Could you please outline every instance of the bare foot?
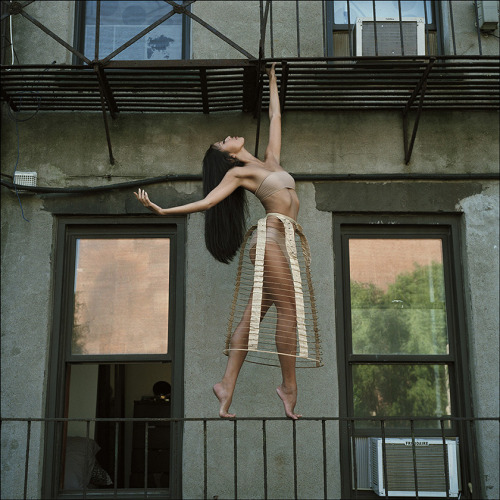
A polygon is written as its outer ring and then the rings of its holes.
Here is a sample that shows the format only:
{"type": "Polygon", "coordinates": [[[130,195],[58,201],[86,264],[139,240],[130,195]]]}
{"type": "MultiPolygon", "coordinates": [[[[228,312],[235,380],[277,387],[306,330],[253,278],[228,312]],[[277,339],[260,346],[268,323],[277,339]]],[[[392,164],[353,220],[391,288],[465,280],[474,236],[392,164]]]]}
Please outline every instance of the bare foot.
{"type": "Polygon", "coordinates": [[[303,415],[298,415],[293,412],[295,407],[297,396],[297,390],[288,390],[283,387],[283,385],[279,385],[276,390],[278,395],[281,399],[284,405],[285,412],[288,417],[294,420],[296,420],[303,415]]]}
{"type": "Polygon", "coordinates": [[[226,391],[221,383],[218,383],[213,386],[213,391],[220,403],[219,417],[224,418],[232,418],[237,415],[228,413],[228,410],[232,400],[232,396],[226,391]]]}

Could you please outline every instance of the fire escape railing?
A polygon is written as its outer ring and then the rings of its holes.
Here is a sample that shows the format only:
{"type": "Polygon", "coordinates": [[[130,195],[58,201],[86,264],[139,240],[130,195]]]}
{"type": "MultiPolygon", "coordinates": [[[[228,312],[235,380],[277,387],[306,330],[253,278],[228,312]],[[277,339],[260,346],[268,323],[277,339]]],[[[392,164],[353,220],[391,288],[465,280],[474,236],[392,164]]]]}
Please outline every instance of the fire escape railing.
{"type": "MultiPolygon", "coordinates": [[[[380,38],[377,28],[377,2],[372,0],[373,38],[375,57],[355,56],[353,44],[355,25],[354,0],[346,1],[347,13],[348,52],[342,55],[329,53],[327,40],[333,35],[327,31],[327,13],[330,3],[325,0],[321,2],[322,57],[304,57],[303,39],[300,20],[307,17],[312,8],[308,2],[295,0],[295,47],[287,57],[276,57],[275,37],[276,7],[271,0],[259,0],[259,39],[258,56],[251,53],[191,11],[190,7],[197,0],[165,0],[173,9],[109,54],[101,55],[99,51],[101,0],[97,1],[94,58],[83,54],[28,13],[26,9],[34,0],[23,2],[8,2],[2,0],[2,24],[17,14],[36,26],[82,61],[82,65],[1,65],[1,97],[14,113],[46,111],[85,111],[102,112],[106,133],[110,162],[114,163],[107,113],[114,119],[122,111],[211,113],[221,111],[251,111],[257,120],[255,155],[259,147],[261,112],[268,102],[265,74],[265,65],[276,60],[282,111],[374,110],[396,110],[402,113],[405,163],[409,163],[422,111],[426,109],[465,110],[500,110],[499,68],[498,55],[485,55],[479,19],[478,3],[474,2],[471,23],[475,23],[476,55],[459,55],[454,6],[451,0],[440,2],[440,8],[448,26],[447,38],[449,46],[446,55],[440,52],[409,56],[403,35],[403,0],[397,1],[401,56],[392,57],[379,56],[380,38]],[[116,61],[115,57],[175,14],[186,16],[222,40],[242,55],[243,59],[223,60],[151,61],[116,61]],[[413,127],[410,131],[410,114],[415,114],[413,127]]],[[[426,46],[430,47],[430,31],[426,0],[424,9],[426,46]]]]}
{"type": "MultiPolygon", "coordinates": [[[[232,498],[238,499],[239,477],[238,453],[240,436],[238,432],[238,423],[250,421],[260,422],[261,436],[262,481],[264,498],[268,499],[270,469],[268,459],[270,455],[267,423],[275,421],[288,421],[292,429],[292,440],[289,444],[292,452],[293,488],[293,498],[298,498],[298,488],[300,480],[299,469],[308,470],[298,459],[297,446],[297,433],[309,422],[321,422],[321,447],[315,455],[313,447],[309,450],[309,456],[319,456],[322,464],[322,482],[323,498],[328,499],[328,472],[332,466],[327,459],[333,453],[337,455],[339,444],[328,439],[327,422],[340,425],[340,434],[345,433],[351,450],[349,457],[351,473],[343,480],[350,482],[353,498],[357,498],[361,490],[358,485],[358,470],[356,446],[356,436],[367,434],[366,426],[359,434],[358,425],[375,424],[370,433],[381,438],[382,460],[382,474],[385,498],[392,491],[388,476],[387,441],[396,435],[405,436],[412,451],[412,473],[415,499],[425,495],[419,494],[419,469],[417,465],[416,448],[431,435],[441,443],[445,487],[439,496],[452,497],[448,450],[447,443],[450,438],[467,435],[468,443],[459,442],[458,473],[461,477],[461,498],[481,498],[480,487],[477,477],[471,477],[471,462],[476,462],[479,456],[476,441],[477,425],[482,424],[500,424],[500,417],[444,417],[303,417],[299,420],[290,420],[283,417],[242,417],[226,419],[225,424],[232,427],[232,444],[233,469],[225,474],[223,470],[218,470],[224,477],[225,484],[233,484],[232,498]],[[406,423],[409,431],[396,430],[390,425],[395,422],[406,423]],[[436,428],[417,427],[434,422],[436,428]]],[[[59,426],[56,432],[62,437],[64,426],[71,422],[84,422],[86,426],[86,440],[90,440],[90,424],[101,422],[111,423],[115,425],[113,488],[106,490],[108,495],[115,498],[120,490],[125,491],[130,490],[117,487],[118,469],[118,438],[121,426],[130,422],[144,423],[144,487],[139,489],[145,497],[155,489],[148,485],[149,432],[155,424],[168,423],[184,426],[191,423],[202,424],[197,432],[203,442],[203,473],[199,476],[203,486],[203,498],[208,499],[209,422],[224,422],[217,418],[0,418],[2,425],[26,425],[26,441],[24,459],[23,499],[28,498],[29,480],[35,481],[39,479],[30,478],[28,472],[32,460],[39,461],[31,456],[33,423],[45,425],[53,424],[59,426]]],[[[88,485],[83,484],[82,498],[86,498],[89,493],[88,485]]],[[[252,440],[253,450],[259,444],[252,440]]],[[[55,464],[56,468],[63,464],[55,464]]],[[[106,493],[101,489],[100,494],[106,493]]]]}

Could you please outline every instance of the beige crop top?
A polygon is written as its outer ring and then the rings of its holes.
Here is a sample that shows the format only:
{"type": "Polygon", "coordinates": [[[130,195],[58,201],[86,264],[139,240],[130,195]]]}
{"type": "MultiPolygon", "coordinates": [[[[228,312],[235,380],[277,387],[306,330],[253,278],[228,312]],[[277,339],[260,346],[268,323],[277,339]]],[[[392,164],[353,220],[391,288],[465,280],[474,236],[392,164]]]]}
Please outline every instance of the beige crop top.
{"type": "Polygon", "coordinates": [[[292,176],[288,172],[284,171],[274,171],[269,174],[261,183],[255,192],[255,194],[261,201],[269,196],[282,189],[287,188],[291,189],[295,189],[295,182],[292,176]]]}

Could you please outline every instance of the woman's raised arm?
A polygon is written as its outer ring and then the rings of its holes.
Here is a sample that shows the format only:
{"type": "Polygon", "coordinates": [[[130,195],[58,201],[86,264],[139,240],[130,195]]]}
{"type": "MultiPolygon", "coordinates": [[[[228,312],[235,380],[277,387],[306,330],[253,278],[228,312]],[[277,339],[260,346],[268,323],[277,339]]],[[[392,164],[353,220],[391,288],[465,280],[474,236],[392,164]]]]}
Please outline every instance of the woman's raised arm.
{"type": "Polygon", "coordinates": [[[158,215],[181,215],[204,211],[209,209],[223,200],[242,185],[241,177],[237,175],[237,171],[233,168],[227,172],[222,180],[206,197],[201,200],[187,204],[169,208],[162,208],[150,200],[146,191],[141,189],[134,193],[139,202],[147,208],[158,215]]]}
{"type": "Polygon", "coordinates": [[[275,73],[275,62],[267,72],[269,77],[270,98],[269,111],[270,126],[269,131],[269,142],[265,154],[265,160],[272,160],[279,164],[280,163],[281,141],[281,115],[279,98],[277,86],[277,81],[275,73]]]}

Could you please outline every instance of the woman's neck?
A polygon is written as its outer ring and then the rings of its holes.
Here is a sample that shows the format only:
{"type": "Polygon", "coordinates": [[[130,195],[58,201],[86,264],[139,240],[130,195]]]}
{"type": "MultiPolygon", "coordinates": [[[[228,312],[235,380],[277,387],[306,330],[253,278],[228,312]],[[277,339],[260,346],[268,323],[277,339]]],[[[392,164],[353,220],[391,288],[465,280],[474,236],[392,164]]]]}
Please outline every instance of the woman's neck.
{"type": "Polygon", "coordinates": [[[262,162],[257,158],[250,153],[244,148],[242,148],[235,156],[236,158],[246,164],[250,163],[251,164],[255,164],[262,165],[262,162]]]}

